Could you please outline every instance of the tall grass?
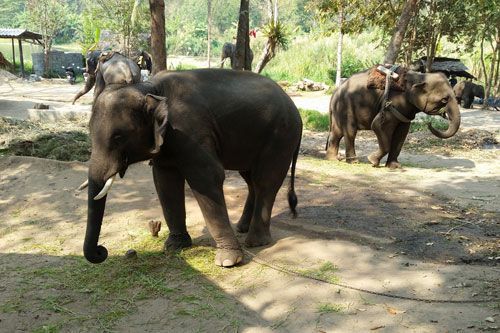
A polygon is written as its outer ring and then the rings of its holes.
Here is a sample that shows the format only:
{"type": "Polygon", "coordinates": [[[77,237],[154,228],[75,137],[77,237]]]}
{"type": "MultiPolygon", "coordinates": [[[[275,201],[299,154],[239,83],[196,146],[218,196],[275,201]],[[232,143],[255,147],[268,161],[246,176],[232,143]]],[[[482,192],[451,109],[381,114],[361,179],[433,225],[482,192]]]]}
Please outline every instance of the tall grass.
{"type": "MultiPolygon", "coordinates": [[[[280,50],[277,55],[267,66],[264,70],[263,74],[270,77],[275,80],[280,81],[286,80],[292,82],[296,82],[303,78],[319,82],[324,82],[330,85],[334,84],[336,70],[337,36],[324,37],[305,36],[307,37],[299,37],[294,40],[286,51],[280,50]]],[[[347,77],[357,72],[368,68],[372,65],[381,61],[384,54],[384,50],[377,47],[378,45],[372,40],[375,40],[376,32],[358,35],[354,38],[347,36],[344,37],[343,48],[342,69],[343,67],[342,77],[347,77]]]]}

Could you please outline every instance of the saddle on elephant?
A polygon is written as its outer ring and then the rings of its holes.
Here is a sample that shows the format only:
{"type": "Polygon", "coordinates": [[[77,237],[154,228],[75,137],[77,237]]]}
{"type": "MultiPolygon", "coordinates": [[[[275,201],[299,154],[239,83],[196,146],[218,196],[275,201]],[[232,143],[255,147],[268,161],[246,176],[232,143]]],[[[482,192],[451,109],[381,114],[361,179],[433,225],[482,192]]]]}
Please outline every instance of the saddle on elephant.
{"type": "Polygon", "coordinates": [[[394,66],[388,65],[384,65],[376,64],[368,71],[367,88],[372,89],[386,90],[386,74],[376,68],[380,66],[389,69],[398,74],[398,78],[391,78],[390,83],[390,89],[401,91],[405,91],[405,87],[406,73],[410,70],[404,67],[398,66],[395,69],[394,66]]]}

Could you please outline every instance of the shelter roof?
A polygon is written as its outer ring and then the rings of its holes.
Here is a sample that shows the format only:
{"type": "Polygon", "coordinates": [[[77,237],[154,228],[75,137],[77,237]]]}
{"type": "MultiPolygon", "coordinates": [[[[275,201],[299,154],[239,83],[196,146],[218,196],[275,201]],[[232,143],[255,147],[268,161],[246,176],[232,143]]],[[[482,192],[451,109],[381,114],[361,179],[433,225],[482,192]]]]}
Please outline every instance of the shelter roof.
{"type": "MultiPolygon", "coordinates": [[[[431,67],[431,72],[443,72],[447,76],[454,75],[467,78],[476,79],[473,75],[467,72],[468,68],[459,59],[444,57],[435,57],[431,67]]],[[[417,71],[424,72],[426,65],[427,61],[427,57],[423,56],[412,63],[412,69],[417,71]]]]}
{"type": "Polygon", "coordinates": [[[37,41],[41,40],[43,36],[40,34],[26,30],[27,29],[18,29],[0,28],[0,38],[19,39],[28,39],[37,40],[37,41]]]}

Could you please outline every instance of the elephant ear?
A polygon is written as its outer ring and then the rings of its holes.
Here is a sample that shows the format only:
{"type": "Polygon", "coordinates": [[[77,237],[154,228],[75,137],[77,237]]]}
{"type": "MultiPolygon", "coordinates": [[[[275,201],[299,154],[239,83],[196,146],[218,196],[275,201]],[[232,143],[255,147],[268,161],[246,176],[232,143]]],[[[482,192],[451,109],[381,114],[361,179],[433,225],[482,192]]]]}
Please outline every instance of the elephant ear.
{"type": "Polygon", "coordinates": [[[410,89],[407,90],[407,97],[410,103],[415,106],[415,107],[421,111],[424,111],[426,102],[425,103],[427,93],[425,87],[426,89],[426,82],[417,82],[410,85],[410,89]]]}
{"type": "Polygon", "coordinates": [[[159,153],[160,149],[164,142],[164,135],[167,127],[168,119],[168,110],[166,100],[168,99],[165,97],[150,94],[146,94],[146,105],[148,113],[152,115],[152,117],[154,128],[154,147],[149,151],[153,154],[159,153]]]}

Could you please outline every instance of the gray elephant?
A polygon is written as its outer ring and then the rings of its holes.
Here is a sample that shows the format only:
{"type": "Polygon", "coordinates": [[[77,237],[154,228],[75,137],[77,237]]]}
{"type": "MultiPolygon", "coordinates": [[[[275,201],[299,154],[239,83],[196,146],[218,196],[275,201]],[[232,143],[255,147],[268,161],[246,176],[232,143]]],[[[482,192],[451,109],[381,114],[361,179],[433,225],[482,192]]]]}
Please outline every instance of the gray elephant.
{"type": "Polygon", "coordinates": [[[354,146],[357,130],[372,130],[376,133],[379,149],[367,157],[374,166],[378,166],[382,157],[388,154],[386,166],[392,168],[401,167],[398,158],[410,127],[410,123],[418,112],[423,112],[430,115],[438,115],[443,107],[449,120],[449,128],[445,131],[436,130],[429,124],[429,128],[434,135],[441,138],[449,138],[457,132],[461,119],[458,106],[453,92],[444,74],[440,73],[423,74],[412,72],[408,72],[401,77],[400,89],[390,89],[388,100],[390,105],[387,111],[380,111],[384,90],[369,88],[368,82],[372,71],[364,71],[353,75],[338,87],[332,96],[329,107],[330,129],[326,158],[330,160],[339,158],[338,152],[340,139],[345,137],[346,161],[352,163],[358,163],[354,146]]]}
{"type": "Polygon", "coordinates": [[[463,103],[463,107],[468,108],[472,108],[472,104],[475,96],[481,99],[485,99],[485,94],[484,87],[480,85],[475,84],[470,81],[461,81],[456,84],[453,88],[457,101],[459,105],[463,103]]]}
{"type": "Polygon", "coordinates": [[[84,246],[84,256],[92,263],[102,263],[107,257],[107,249],[98,243],[107,194],[116,175],[124,176],[129,165],[140,161],[151,160],[154,183],[170,233],[164,246],[167,250],[191,246],[191,239],[186,227],[184,184],[188,183],[203,213],[209,232],[215,241],[217,249],[215,264],[221,266],[234,266],[244,259],[241,247],[231,228],[223,192],[224,170],[238,170],[248,185],[248,194],[242,215],[236,227],[239,232],[248,233],[245,244],[253,248],[271,243],[270,224],[271,211],[277,194],[291,166],[291,177],[288,200],[291,211],[295,214],[297,199],[294,189],[295,168],[301,139],[302,123],[298,110],[285,92],[272,80],[250,72],[215,69],[200,69],[188,71],[160,72],[147,82],[130,85],[106,87],[94,102],[89,126],[92,143],[88,182],[88,218],[84,246]]]}
{"type": "MultiPolygon", "coordinates": [[[[235,63],[236,45],[228,42],[224,43],[222,48],[220,64],[220,68],[223,68],[226,59],[230,57],[231,67],[233,69],[234,69],[235,63]]],[[[250,68],[254,57],[253,51],[250,48],[250,68]]]]}
{"type": "Polygon", "coordinates": [[[86,83],[83,89],[77,93],[72,102],[73,104],[82,96],[91,90],[95,84],[94,95],[94,101],[102,91],[106,85],[113,84],[130,84],[140,82],[141,76],[140,67],[131,60],[117,52],[102,53],[101,51],[92,51],[87,53],[86,68],[88,75],[86,83]]]}

